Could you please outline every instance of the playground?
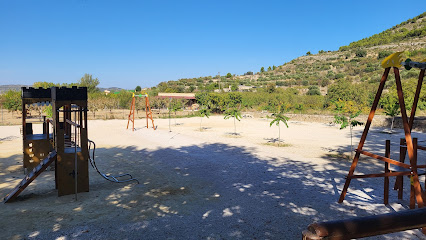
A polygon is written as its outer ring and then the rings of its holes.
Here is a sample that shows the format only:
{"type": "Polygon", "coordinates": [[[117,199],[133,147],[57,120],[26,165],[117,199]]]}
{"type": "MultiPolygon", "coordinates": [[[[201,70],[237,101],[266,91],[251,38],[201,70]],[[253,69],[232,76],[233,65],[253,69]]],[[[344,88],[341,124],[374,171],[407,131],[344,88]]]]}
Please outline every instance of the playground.
{"type": "MultiPolygon", "coordinates": [[[[55,187],[55,171],[47,169],[12,202],[1,205],[2,224],[1,239],[220,239],[300,239],[302,231],[312,222],[388,213],[409,209],[409,181],[405,181],[404,198],[398,201],[397,191],[390,190],[389,205],[383,205],[383,178],[371,178],[352,181],[343,203],[337,203],[352,161],[350,157],[350,139],[349,129],[339,130],[339,126],[327,122],[319,123],[290,120],[288,129],[281,125],[281,138],[285,144],[282,148],[268,145],[278,134],[277,126],[269,126],[270,119],[260,118],[244,118],[235,124],[238,135],[232,135],[234,128],[232,120],[224,120],[222,115],[202,119],[203,131],[200,131],[200,118],[171,119],[171,133],[168,119],[155,119],[156,130],[146,127],[146,119],[135,119],[135,131],[126,128],[128,120],[88,120],[88,138],[96,143],[96,165],[102,172],[115,175],[129,173],[140,182],[114,183],[106,180],[89,167],[90,192],[79,192],[77,202],[73,194],[58,197],[55,187]]],[[[6,196],[25,176],[22,167],[22,139],[19,126],[0,126],[0,196],[6,196]]],[[[404,133],[401,128],[391,135],[373,124],[363,150],[384,154],[386,139],[391,139],[392,143],[398,143],[404,133]]],[[[383,171],[383,163],[361,156],[356,173],[366,173],[383,171]]],[[[368,238],[373,239],[425,239],[419,230],[413,230],[368,238]]],[[[391,158],[397,159],[399,146],[391,145],[391,158]]],[[[363,127],[356,127],[354,143],[359,141],[363,127]]],[[[41,132],[42,124],[33,124],[33,132],[41,132]]],[[[420,151],[418,159],[424,159],[424,152],[420,151]]],[[[413,137],[420,137],[425,134],[414,133],[413,137]]],[[[391,177],[391,187],[396,178],[391,177]]],[[[424,182],[424,176],[420,176],[420,182],[424,182]]]]}

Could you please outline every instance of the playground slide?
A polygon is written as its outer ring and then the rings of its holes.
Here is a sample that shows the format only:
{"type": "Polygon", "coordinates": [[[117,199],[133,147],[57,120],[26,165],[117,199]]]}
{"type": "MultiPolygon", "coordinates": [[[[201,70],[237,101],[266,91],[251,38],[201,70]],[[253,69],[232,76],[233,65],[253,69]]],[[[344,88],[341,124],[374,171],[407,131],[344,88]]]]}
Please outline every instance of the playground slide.
{"type": "Polygon", "coordinates": [[[4,198],[4,203],[6,203],[14,200],[26,187],[44,171],[50,164],[56,160],[57,152],[54,150],[48,154],[46,158],[41,161],[39,165],[34,168],[31,172],[27,174],[21,182],[4,198]]]}

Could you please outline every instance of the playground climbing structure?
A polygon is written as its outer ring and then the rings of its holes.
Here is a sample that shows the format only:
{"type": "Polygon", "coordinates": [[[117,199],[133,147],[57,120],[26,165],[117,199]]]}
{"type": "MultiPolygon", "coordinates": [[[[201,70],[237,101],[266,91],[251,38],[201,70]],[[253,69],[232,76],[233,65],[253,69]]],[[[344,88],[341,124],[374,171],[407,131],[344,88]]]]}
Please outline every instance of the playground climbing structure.
{"type": "Polygon", "coordinates": [[[24,178],[4,199],[5,203],[12,201],[38,176],[51,164],[55,163],[55,185],[58,190],[58,196],[73,194],[89,191],[88,159],[87,118],[87,88],[84,87],[78,88],[53,87],[49,89],[37,88],[22,88],[22,97],[23,107],[22,116],[23,150],[24,168],[28,173],[24,178]],[[33,134],[32,124],[28,122],[26,111],[26,106],[29,104],[39,103],[40,102],[51,104],[53,119],[47,119],[43,117],[43,134],[33,134]],[[49,123],[53,124],[53,133],[49,134],[49,123]]]}
{"type": "MultiPolygon", "coordinates": [[[[420,62],[415,62],[407,59],[403,62],[401,58],[402,52],[398,52],[386,57],[381,66],[385,69],[383,74],[369,115],[357,149],[343,188],[342,192],[338,201],[339,203],[343,202],[352,179],[365,178],[382,177],[385,179],[384,184],[384,203],[387,204],[389,184],[389,177],[396,176],[397,180],[395,186],[395,190],[399,190],[402,194],[402,180],[403,176],[409,176],[411,180],[411,194],[412,202],[411,207],[414,208],[414,200],[416,201],[419,208],[423,207],[426,199],[422,198],[424,194],[419,179],[420,174],[418,170],[422,168],[426,168],[426,165],[418,165],[417,160],[417,150],[426,150],[426,148],[417,144],[417,139],[413,139],[411,133],[421,89],[426,67],[426,59],[420,62]],[[401,142],[400,161],[390,159],[390,140],[386,142],[386,152],[384,156],[365,151],[363,149],[370,127],[391,68],[392,68],[395,76],[399,107],[400,107],[405,138],[401,142]],[[408,70],[412,68],[416,68],[420,69],[416,92],[410,116],[408,119],[399,70],[402,65],[408,70]],[[354,174],[356,168],[361,154],[384,162],[385,166],[383,173],[363,174],[354,174]],[[409,163],[404,163],[405,153],[408,153],[409,163]],[[400,168],[394,171],[390,170],[389,165],[400,168]]],[[[401,193],[398,197],[402,197],[401,193]]]]}

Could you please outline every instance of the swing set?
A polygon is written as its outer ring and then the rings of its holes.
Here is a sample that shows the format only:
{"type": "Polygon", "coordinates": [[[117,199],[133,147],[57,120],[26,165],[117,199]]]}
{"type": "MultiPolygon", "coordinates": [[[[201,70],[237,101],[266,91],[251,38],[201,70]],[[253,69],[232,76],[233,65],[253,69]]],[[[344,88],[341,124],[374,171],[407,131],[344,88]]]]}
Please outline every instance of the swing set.
{"type": "Polygon", "coordinates": [[[144,97],[145,99],[145,103],[146,119],[147,123],[146,127],[148,128],[148,119],[151,119],[153,128],[155,131],[156,129],[154,124],[154,120],[153,120],[151,108],[149,102],[148,94],[141,94],[135,95],[135,93],[133,93],[132,96],[132,100],[130,110],[130,112],[128,116],[128,120],[127,129],[129,128],[129,123],[132,122],[132,131],[134,131],[134,123],[135,115],[136,101],[136,97],[144,97]]]}

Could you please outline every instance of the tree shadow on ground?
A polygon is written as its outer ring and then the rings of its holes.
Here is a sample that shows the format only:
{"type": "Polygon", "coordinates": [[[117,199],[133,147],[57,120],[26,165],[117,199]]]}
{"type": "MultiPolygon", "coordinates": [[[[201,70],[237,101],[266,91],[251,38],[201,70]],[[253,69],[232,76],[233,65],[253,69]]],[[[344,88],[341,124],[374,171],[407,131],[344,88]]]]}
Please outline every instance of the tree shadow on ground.
{"type": "MultiPolygon", "coordinates": [[[[53,172],[44,173],[13,203],[2,206],[2,218],[8,220],[4,227],[8,229],[1,238],[24,239],[51,239],[61,237],[65,239],[235,239],[299,239],[302,231],[313,221],[342,219],[352,216],[366,216],[390,210],[382,204],[378,193],[381,184],[369,185],[367,194],[347,195],[348,202],[355,201],[355,203],[336,204],[343,181],[338,181],[349,170],[350,161],[341,161],[326,158],[317,163],[313,161],[297,161],[287,157],[259,158],[255,153],[255,149],[231,146],[226,144],[206,144],[185,146],[178,148],[139,149],[133,146],[97,149],[97,164],[100,170],[112,174],[130,173],[140,181],[139,185],[133,183],[117,184],[103,180],[92,168],[90,172],[90,192],[79,194],[79,200],[75,202],[73,195],[58,198],[54,189],[53,172]]],[[[9,184],[0,189],[1,195],[13,187],[9,184]]],[[[0,176],[2,184],[11,175],[7,173],[0,176]]],[[[0,159],[0,164],[10,160],[0,159]]]]}

